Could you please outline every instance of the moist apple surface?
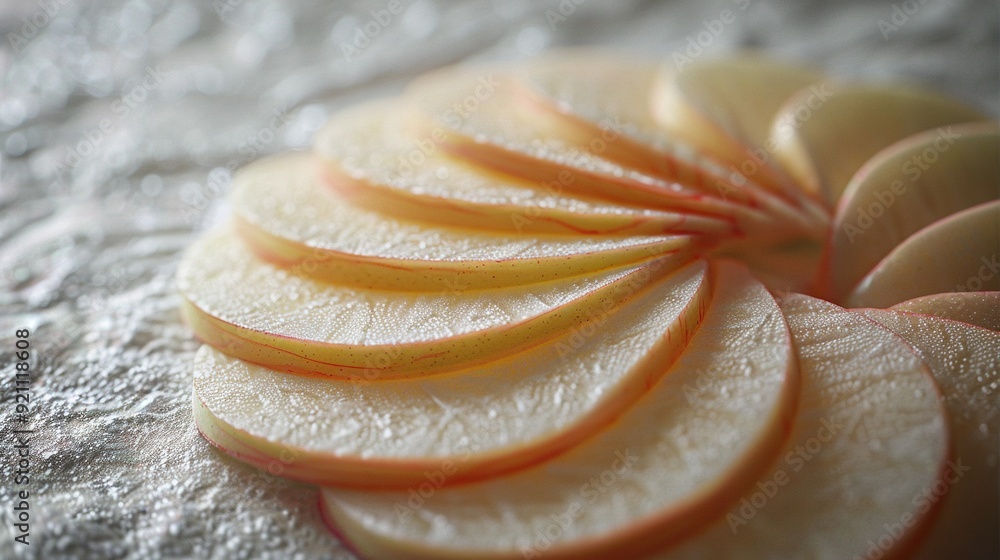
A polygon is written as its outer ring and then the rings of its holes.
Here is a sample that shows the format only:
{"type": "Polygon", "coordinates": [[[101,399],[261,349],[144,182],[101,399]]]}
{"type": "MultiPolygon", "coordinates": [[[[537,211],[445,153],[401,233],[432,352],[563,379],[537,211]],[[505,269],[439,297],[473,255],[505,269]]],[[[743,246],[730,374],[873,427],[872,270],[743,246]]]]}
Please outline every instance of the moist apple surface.
{"type": "Polygon", "coordinates": [[[885,558],[998,557],[1000,540],[997,429],[1000,340],[1000,129],[977,109],[912,86],[866,85],[828,78],[821,70],[753,55],[694,61],[687,67],[587,49],[518,64],[465,66],[427,73],[395,97],[367,102],[335,113],[307,152],[269,156],[236,172],[230,197],[234,222],[206,235],[185,254],[178,277],[184,316],[205,345],[196,355],[192,401],[196,425],[209,442],[249,465],[318,485],[322,510],[336,533],[369,558],[885,558]]]}
{"type": "Polygon", "coordinates": [[[513,356],[447,374],[399,380],[364,383],[284,374],[205,350],[198,360],[195,393],[206,413],[198,417],[198,424],[207,435],[210,422],[275,460],[287,455],[284,465],[286,475],[318,483],[383,487],[418,484],[425,480],[424,473],[447,461],[455,465],[449,480],[480,478],[548,457],[606,425],[642,395],[667,369],[681,352],[702,318],[710,290],[704,262],[699,261],[647,286],[637,283],[627,287],[627,299],[620,305],[594,306],[599,312],[569,328],[561,335],[513,356]]]}

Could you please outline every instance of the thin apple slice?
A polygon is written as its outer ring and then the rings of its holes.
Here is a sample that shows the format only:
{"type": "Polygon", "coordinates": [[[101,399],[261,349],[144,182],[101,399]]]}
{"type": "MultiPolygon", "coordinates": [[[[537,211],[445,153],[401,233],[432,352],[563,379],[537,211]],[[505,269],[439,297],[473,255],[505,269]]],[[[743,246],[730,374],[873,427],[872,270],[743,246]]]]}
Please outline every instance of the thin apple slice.
{"type": "Polygon", "coordinates": [[[228,228],[197,241],[187,253],[178,273],[178,284],[185,301],[181,308],[190,326],[201,339],[233,356],[283,371],[324,374],[338,377],[372,380],[427,375],[457,367],[469,367],[538,343],[576,325],[593,310],[615,305],[654,276],[652,264],[539,283],[479,291],[441,291],[432,293],[371,290],[321,282],[260,262],[228,228]]]}
{"type": "Polygon", "coordinates": [[[549,189],[472,168],[443,155],[433,142],[422,143],[404,133],[401,124],[412,117],[406,106],[395,99],[367,103],[335,114],[318,134],[315,141],[316,151],[331,164],[327,174],[328,183],[350,199],[352,203],[384,214],[446,225],[521,233],[596,235],[654,235],[695,232],[725,236],[733,231],[733,224],[723,219],[630,207],[569,197],[559,190],[549,189]]]}
{"type": "Polygon", "coordinates": [[[952,291],[1000,291],[1000,264],[997,259],[1000,254],[1000,200],[969,208],[933,223],[908,238],[888,255],[864,278],[846,299],[850,307],[874,307],[885,308],[915,297],[952,291]]]}
{"type": "Polygon", "coordinates": [[[662,129],[656,126],[651,117],[649,98],[658,67],[657,62],[620,55],[585,50],[554,54],[532,62],[518,72],[514,81],[515,93],[512,97],[516,107],[533,117],[532,124],[539,132],[558,137],[581,148],[589,148],[591,143],[603,137],[614,140],[603,144],[603,151],[607,157],[628,167],[653,174],[672,176],[682,183],[692,184],[703,180],[695,167],[686,161],[677,161],[684,169],[671,168],[677,158],[663,158],[663,153],[676,149],[662,129]]]}
{"type": "Polygon", "coordinates": [[[435,143],[448,153],[460,159],[549,188],[582,196],[642,207],[729,219],[747,236],[784,237],[803,231],[813,232],[817,224],[793,214],[798,220],[779,220],[765,208],[724,196],[715,189],[687,185],[655,177],[621,165],[605,157],[608,144],[616,141],[621,135],[596,138],[586,150],[541,133],[530,119],[520,118],[512,110],[517,92],[516,79],[511,75],[490,75],[489,81],[497,83],[491,94],[480,100],[473,94],[486,78],[479,78],[474,70],[447,69],[415,81],[406,94],[424,117],[423,124],[411,132],[419,141],[435,143]],[[470,98],[476,103],[466,105],[470,98]]]}
{"type": "Polygon", "coordinates": [[[891,309],[904,312],[928,315],[959,321],[1000,332],[1000,291],[985,291],[983,292],[966,292],[934,294],[916,298],[894,305],[891,309]]]}
{"type": "Polygon", "coordinates": [[[812,90],[804,90],[789,98],[775,116],[769,140],[776,158],[795,179],[808,190],[820,193],[830,204],[836,204],[854,173],[867,161],[886,146],[920,132],[956,124],[987,119],[983,114],[957,101],[921,90],[901,87],[855,86],[841,86],[824,90],[822,99],[812,90]]]}
{"type": "Polygon", "coordinates": [[[810,296],[794,295],[781,300],[781,308],[792,332],[802,377],[802,392],[792,434],[779,456],[780,460],[743,495],[714,527],[677,548],[657,557],[663,560],[711,559],[715,560],[753,558],[832,560],[859,558],[900,558],[911,552],[930,525],[941,500],[926,504],[918,498],[938,487],[949,470],[950,435],[947,418],[937,387],[922,360],[902,339],[863,316],[810,296]]]}
{"type": "Polygon", "coordinates": [[[370,288],[440,292],[516,285],[564,278],[675,253],[681,263],[689,259],[681,253],[692,245],[688,236],[641,236],[618,238],[495,235],[445,227],[433,227],[394,219],[353,206],[320,183],[319,173],[322,161],[306,153],[270,157],[253,163],[236,174],[230,194],[240,233],[259,256],[280,266],[336,283],[370,288]]]}
{"type": "Polygon", "coordinates": [[[842,298],[883,258],[907,238],[921,229],[951,214],[1000,197],[1000,129],[995,123],[972,123],[914,135],[882,150],[857,171],[841,197],[834,220],[827,252],[824,258],[824,275],[834,299],[842,298]]]}
{"type": "MultiPolygon", "coordinates": [[[[946,499],[939,493],[928,495],[945,503],[927,541],[914,558],[931,560],[945,558],[1000,558],[1000,477],[997,441],[1000,436],[1000,333],[955,321],[888,310],[862,310],[864,314],[907,340],[921,355],[930,368],[944,396],[954,432],[954,471],[946,481],[949,486],[946,499]]],[[[1000,317],[1000,306],[993,305],[993,317],[1000,317]]]]}
{"type": "Polygon", "coordinates": [[[678,144],[672,134],[653,122],[650,97],[659,67],[659,63],[603,52],[575,51],[546,57],[525,66],[513,81],[515,106],[531,120],[532,126],[538,133],[558,138],[574,146],[594,152],[599,150],[607,157],[629,168],[676,181],[704,191],[747,199],[737,181],[719,163],[704,157],[689,145],[678,144]]]}
{"type": "Polygon", "coordinates": [[[705,263],[699,261],[635,293],[619,308],[595,302],[589,311],[579,313],[579,324],[562,336],[507,358],[450,374],[417,379],[362,383],[280,373],[231,358],[206,347],[198,354],[194,384],[198,425],[206,436],[243,459],[266,469],[278,464],[286,476],[323,484],[342,484],[384,488],[443,484],[484,477],[536,462],[557,453],[602,428],[633,404],[668,368],[690,339],[711,296],[705,263]]]}
{"type": "Polygon", "coordinates": [[[696,62],[682,68],[664,63],[655,82],[651,99],[652,110],[657,122],[673,135],[718,158],[746,177],[780,192],[795,192],[786,186],[788,181],[771,160],[770,147],[766,149],[772,118],[790,95],[823,79],[822,73],[809,68],[767,59],[752,55],[746,55],[721,59],[696,62]]]}
{"type": "Polygon", "coordinates": [[[714,295],[704,320],[677,363],[646,395],[606,430],[549,461],[503,476],[471,484],[405,492],[370,492],[328,488],[322,491],[322,504],[330,520],[364,554],[372,558],[634,558],[699,529],[720,514],[772,461],[794,412],[799,379],[790,337],[777,305],[769,293],[740,266],[724,265],[713,271],[714,295]]]}
{"type": "Polygon", "coordinates": [[[757,207],[791,222],[808,223],[821,231],[827,217],[825,211],[817,225],[801,207],[801,196],[783,198],[749,180],[738,172],[726,170],[722,164],[677,141],[677,136],[654,123],[650,104],[651,93],[659,65],[614,56],[576,53],[550,57],[527,66],[514,82],[517,89],[514,99],[518,108],[528,113],[534,129],[591,151],[601,148],[606,157],[634,169],[683,184],[705,193],[757,207]]]}

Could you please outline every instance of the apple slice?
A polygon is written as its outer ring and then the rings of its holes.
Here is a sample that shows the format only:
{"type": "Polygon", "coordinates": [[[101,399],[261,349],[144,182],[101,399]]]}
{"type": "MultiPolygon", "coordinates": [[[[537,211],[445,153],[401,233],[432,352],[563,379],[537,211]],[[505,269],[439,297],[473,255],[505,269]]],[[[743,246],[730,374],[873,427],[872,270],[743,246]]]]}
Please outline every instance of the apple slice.
{"type": "Polygon", "coordinates": [[[775,301],[741,266],[723,265],[713,272],[715,296],[701,325],[677,363],[646,395],[606,430],[549,461],[500,477],[471,484],[400,492],[377,492],[327,488],[322,490],[322,504],[331,522],[365,555],[372,558],[633,558],[691,533],[721,513],[734,498],[764,470],[780,447],[793,412],[799,382],[790,337],[775,301]]]}
{"type": "MultiPolygon", "coordinates": [[[[949,487],[946,500],[938,493],[931,496],[943,500],[944,505],[927,541],[915,558],[931,560],[945,558],[1000,558],[1000,476],[997,440],[1000,435],[1000,333],[951,320],[886,310],[862,310],[864,314],[907,340],[921,355],[930,368],[943,393],[955,436],[955,470],[946,481],[949,487]]],[[[993,305],[993,317],[1000,316],[1000,306],[993,305]]]]}
{"type": "Polygon", "coordinates": [[[739,173],[727,171],[721,164],[678,142],[675,134],[656,125],[651,117],[650,96],[659,66],[618,57],[585,53],[551,57],[530,65],[515,79],[517,107],[529,113],[533,128],[551,137],[556,137],[582,148],[594,151],[601,148],[606,157],[634,169],[683,184],[705,193],[760,208],[785,220],[821,230],[827,217],[823,211],[818,225],[799,206],[801,196],[792,196],[787,200],[747,179],[739,173]]]}
{"type": "Polygon", "coordinates": [[[578,50],[550,55],[530,63],[517,73],[513,82],[515,107],[532,118],[532,126],[541,134],[558,137],[582,149],[603,147],[602,151],[607,157],[628,167],[652,174],[667,175],[687,185],[701,180],[700,171],[687,161],[677,161],[677,156],[665,158],[666,153],[677,148],[651,119],[649,97],[659,63],[600,51],[578,50]],[[601,145],[594,139],[606,139],[601,145]],[[681,164],[685,169],[672,168],[681,164]]]}
{"type": "Polygon", "coordinates": [[[1000,332],[1000,291],[981,292],[940,293],[916,298],[894,305],[891,309],[904,312],[935,316],[967,323],[1000,332]]]}
{"type": "Polygon", "coordinates": [[[392,99],[367,103],[335,114],[318,134],[315,143],[317,152],[331,164],[327,174],[328,182],[354,204],[385,214],[412,220],[433,221],[437,224],[521,233],[596,235],[656,235],[693,232],[720,235],[732,234],[733,224],[723,219],[622,206],[607,202],[596,202],[565,196],[560,189],[549,189],[475,169],[444,156],[433,142],[422,143],[402,132],[400,124],[413,117],[400,100],[392,99]]]}
{"type": "Polygon", "coordinates": [[[602,428],[629,407],[665,372],[693,335],[710,297],[705,262],[697,262],[633,294],[620,308],[595,302],[590,310],[578,312],[578,325],[561,336],[504,359],[449,374],[416,379],[362,383],[280,373],[231,358],[206,347],[198,354],[194,384],[197,423],[206,436],[246,461],[272,470],[280,466],[283,475],[322,484],[344,484],[386,488],[434,486],[492,475],[541,460],[555,454],[602,428]]]}
{"type": "Polygon", "coordinates": [[[722,243],[712,253],[713,257],[729,258],[742,261],[747,265],[757,279],[764,283],[773,293],[786,293],[790,292],[809,293],[813,291],[822,252],[822,245],[816,241],[805,237],[785,242],[768,244],[753,242],[742,243],[738,242],[722,243]]]}
{"type": "Polygon", "coordinates": [[[580,149],[596,152],[631,169],[672,180],[711,193],[722,193],[746,201],[742,190],[720,163],[707,159],[690,146],[680,143],[652,120],[650,96],[659,67],[658,63],[600,52],[577,51],[553,55],[532,62],[515,75],[513,100],[516,108],[530,120],[532,128],[541,135],[558,138],[580,149]]]}
{"type": "Polygon", "coordinates": [[[997,260],[1000,255],[1000,200],[972,207],[935,222],[908,238],[881,261],[858,285],[846,300],[851,307],[886,307],[920,296],[951,291],[1000,291],[1000,264],[997,260]]]}
{"type": "Polygon", "coordinates": [[[951,214],[1000,197],[1000,129],[995,123],[973,123],[914,135],[882,150],[856,172],[840,200],[831,231],[823,272],[834,299],[842,298],[883,258],[907,238],[921,229],[951,214]]]}
{"type": "Polygon", "coordinates": [[[555,190],[634,206],[728,219],[736,224],[739,231],[749,236],[784,237],[803,231],[814,232],[817,224],[794,213],[791,219],[780,219],[767,208],[754,203],[740,203],[736,196],[724,197],[714,188],[688,185],[655,177],[621,165],[605,157],[608,145],[620,138],[620,134],[596,138],[585,150],[540,132],[530,119],[520,118],[509,109],[515,102],[517,88],[515,79],[508,75],[489,79],[498,84],[490,95],[479,101],[473,94],[482,84],[475,71],[450,69],[416,80],[406,94],[424,117],[423,126],[412,131],[418,142],[436,142],[445,151],[457,158],[555,190]],[[464,105],[470,98],[477,103],[464,105]]]}
{"type": "Polygon", "coordinates": [[[779,455],[780,460],[743,495],[717,525],[674,550],[657,557],[662,560],[762,558],[829,560],[906,557],[929,527],[942,500],[926,501],[921,498],[936,490],[953,467],[948,463],[950,443],[947,419],[936,384],[918,355],[900,338],[862,315],[809,296],[793,295],[781,300],[781,309],[791,329],[802,377],[802,394],[791,437],[779,455]]]}
{"type": "MultiPolygon", "coordinates": [[[[809,200],[788,187],[788,180],[771,160],[770,147],[765,148],[769,137],[772,118],[790,95],[823,79],[822,73],[809,68],[750,55],[713,60],[699,61],[681,69],[664,63],[654,84],[651,100],[653,114],[658,123],[677,138],[715,156],[745,177],[777,191],[795,196],[795,200],[809,200]]],[[[810,205],[816,218],[823,218],[825,213],[810,205]]]]}
{"type": "Polygon", "coordinates": [[[811,89],[804,90],[789,98],[775,116],[769,140],[776,158],[797,181],[808,190],[821,193],[829,203],[836,204],[854,173],[867,161],[885,147],[914,134],[944,126],[942,134],[947,134],[947,125],[987,119],[981,113],[954,100],[921,90],[901,87],[853,86],[824,88],[821,96],[811,89]]]}
{"type": "Polygon", "coordinates": [[[201,339],[233,356],[283,371],[326,374],[339,377],[369,380],[428,375],[458,366],[469,367],[537,343],[574,326],[597,309],[615,306],[635,289],[666,271],[663,262],[532,284],[482,291],[443,291],[431,293],[371,290],[321,282],[277,268],[256,259],[229,229],[198,240],[187,253],[178,273],[178,285],[186,300],[181,308],[190,326],[201,339]]]}
{"type": "Polygon", "coordinates": [[[355,207],[321,184],[318,175],[321,161],[307,153],[267,157],[248,166],[235,175],[230,195],[239,231],[257,255],[275,264],[325,280],[370,288],[440,292],[517,285],[562,278],[674,254],[682,262],[689,260],[690,236],[641,236],[622,238],[599,238],[556,236],[507,236],[406,222],[355,207]]]}

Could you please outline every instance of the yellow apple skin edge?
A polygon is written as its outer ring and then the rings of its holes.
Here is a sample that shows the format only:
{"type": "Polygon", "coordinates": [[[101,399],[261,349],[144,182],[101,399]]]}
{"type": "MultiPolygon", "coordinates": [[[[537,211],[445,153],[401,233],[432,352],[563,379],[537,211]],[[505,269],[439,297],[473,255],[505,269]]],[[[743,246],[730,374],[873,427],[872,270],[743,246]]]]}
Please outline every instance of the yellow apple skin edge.
{"type": "Polygon", "coordinates": [[[896,86],[856,86],[838,85],[827,88],[818,103],[810,104],[816,93],[808,88],[789,98],[774,117],[771,133],[774,156],[795,179],[797,183],[810,191],[821,193],[829,204],[836,204],[854,173],[867,161],[886,146],[918,133],[950,125],[985,120],[985,114],[956,101],[921,89],[896,86]],[[809,109],[808,118],[803,119],[796,114],[803,106],[809,109]]]}

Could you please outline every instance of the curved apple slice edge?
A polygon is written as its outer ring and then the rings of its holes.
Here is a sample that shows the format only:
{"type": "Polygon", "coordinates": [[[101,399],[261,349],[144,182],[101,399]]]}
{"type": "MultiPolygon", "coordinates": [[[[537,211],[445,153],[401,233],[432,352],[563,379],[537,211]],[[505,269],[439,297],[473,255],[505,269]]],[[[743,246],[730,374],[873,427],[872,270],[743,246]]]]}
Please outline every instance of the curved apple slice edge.
{"type": "Polygon", "coordinates": [[[231,355],[283,371],[367,380],[417,377],[498,358],[555,336],[560,330],[571,327],[594,305],[614,305],[647,283],[674,272],[682,264],[667,258],[636,266],[607,270],[570,278],[488,291],[386,292],[318,282],[259,262],[227,229],[196,242],[186,254],[178,274],[179,288],[185,298],[181,306],[184,319],[203,341],[231,355]],[[396,314],[388,322],[369,319],[344,300],[353,300],[372,309],[394,309],[396,314]],[[434,337],[412,337],[412,325],[434,319],[439,311],[456,320],[437,319],[434,337]],[[480,319],[465,321],[466,314],[480,315],[480,319]],[[378,334],[359,338],[368,328],[378,334]],[[268,328],[267,320],[278,326],[268,328]]]}
{"type": "Polygon", "coordinates": [[[1000,252],[1000,199],[974,206],[942,218],[913,234],[881,260],[853,289],[845,299],[847,306],[884,308],[922,296],[955,291],[979,291],[1000,291],[1000,266],[993,272],[990,258],[995,261],[1000,252]]]}
{"type": "MultiPolygon", "coordinates": [[[[611,554],[641,554],[686,537],[713,520],[765,469],[785,440],[799,386],[789,332],[773,299],[760,284],[751,279],[743,267],[727,265],[715,276],[720,283],[714,301],[688,349],[650,392],[604,432],[539,466],[469,485],[438,489],[417,515],[425,519],[443,515],[453,523],[463,524],[470,514],[459,504],[492,504],[504,510],[504,500],[518,500],[518,511],[574,512],[579,483],[601,473],[604,463],[634,452],[640,467],[619,469],[617,475],[631,481],[616,487],[625,490],[636,484],[641,496],[662,494],[675,496],[632,523],[617,524],[607,519],[639,515],[631,510],[609,513],[607,500],[578,509],[588,528],[563,528],[577,536],[544,551],[559,557],[601,558],[611,554]],[[649,482],[643,473],[664,471],[671,483],[649,482]],[[695,455],[712,464],[701,467],[684,465],[695,455]],[[706,422],[687,422],[700,410],[706,422]],[[702,454],[674,447],[698,446],[702,454]],[[658,447],[654,442],[664,439],[673,443],[658,447]],[[560,479],[551,479],[550,472],[559,472],[560,479]],[[720,384],[728,389],[720,394],[716,389],[720,384]],[[453,503],[460,510],[448,513],[453,503]],[[656,458],[664,452],[670,459],[656,458]]],[[[458,543],[445,536],[426,535],[414,525],[405,537],[391,521],[395,506],[407,500],[405,493],[362,493],[328,489],[323,491],[326,514],[362,551],[380,557],[406,558],[461,557],[519,558],[525,549],[517,544],[480,550],[473,542],[458,543]],[[421,533],[435,542],[421,542],[421,533]]],[[[520,522],[504,517],[504,527],[492,529],[509,537],[520,522]]],[[[482,535],[479,525],[458,531],[458,535],[482,535]]],[[[477,509],[478,513],[492,511],[488,505],[477,509]]]]}
{"type": "MultiPolygon", "coordinates": [[[[620,364],[621,373],[601,377],[602,383],[588,381],[588,376],[561,370],[572,366],[571,355],[577,330],[504,360],[442,376],[419,379],[366,383],[372,390],[351,389],[356,382],[284,374],[245,364],[204,347],[197,357],[195,388],[201,412],[197,417],[203,433],[211,439],[215,433],[221,447],[238,440],[241,458],[256,465],[281,461],[284,476],[316,483],[374,487],[396,487],[423,482],[423,472],[439,469],[443,461],[452,465],[448,482],[487,477],[544,459],[606,425],[636,401],[683,349],[699,324],[711,292],[711,283],[703,266],[694,265],[686,272],[674,274],[653,286],[645,286],[610,316],[597,315],[591,344],[608,353],[613,349],[598,330],[624,327],[631,341],[639,327],[650,346],[642,351],[640,360],[620,364]],[[372,456],[327,450],[305,444],[302,433],[295,434],[294,419],[283,419],[297,400],[303,409],[315,402],[330,403],[326,412],[313,406],[309,415],[334,414],[346,407],[335,404],[342,399],[401,403],[431,416],[465,388],[500,387],[506,379],[514,392],[527,381],[539,382],[556,373],[563,384],[571,378],[601,392],[602,398],[573,413],[564,427],[533,435],[531,440],[473,452],[427,456],[392,456],[390,446],[377,452],[376,446],[363,446],[372,456]],[[293,435],[283,439],[265,433],[276,423],[287,426],[293,435]],[[268,429],[250,426],[246,418],[266,419],[268,429]],[[440,395],[444,401],[420,397],[409,404],[407,395],[426,395],[440,395]],[[686,293],[684,301],[669,302],[673,293],[686,293]],[[651,305],[663,307],[655,315],[645,312],[651,305]],[[271,403],[257,411],[245,408],[262,406],[263,401],[271,403]],[[666,318],[667,326],[661,332],[657,326],[666,318]],[[228,390],[218,384],[226,380],[232,384],[228,390]],[[260,388],[280,386],[276,393],[260,388]]],[[[341,413],[353,419],[372,413],[370,408],[341,413]]],[[[587,398],[576,389],[566,392],[562,399],[587,398]]],[[[591,325],[584,324],[578,328],[589,332],[591,325]]],[[[392,413],[402,422],[406,414],[392,413]]],[[[330,422],[325,419],[316,423],[325,427],[330,422]]],[[[472,412],[464,418],[475,423],[472,412]]],[[[482,447],[482,442],[472,441],[471,446],[482,447]]],[[[602,370],[612,366],[604,362],[602,370]]],[[[323,429],[335,431],[334,425],[323,429]]],[[[531,394],[548,394],[537,390],[531,394]]]]}
{"type": "Polygon", "coordinates": [[[943,503],[940,515],[915,558],[931,560],[946,557],[967,558],[994,558],[1000,551],[1000,542],[995,538],[1000,516],[996,504],[1000,496],[1000,486],[997,475],[998,450],[995,444],[1000,413],[1000,338],[999,332],[956,320],[895,310],[865,309],[857,311],[905,340],[919,354],[930,369],[941,391],[953,426],[954,457],[949,467],[946,495],[940,495],[935,487],[934,496],[943,503]]]}
{"type": "Polygon", "coordinates": [[[960,292],[935,294],[919,297],[896,304],[889,309],[896,311],[937,317],[956,321],[1000,332],[1000,291],[982,291],[980,292],[960,292]]]}
{"type": "Polygon", "coordinates": [[[829,92],[821,91],[821,97],[811,90],[803,90],[787,99],[781,109],[775,114],[768,143],[773,147],[772,153],[785,171],[807,190],[820,193],[829,205],[836,205],[851,176],[869,159],[886,146],[915,134],[939,127],[984,120],[983,114],[959,102],[919,89],[900,86],[839,86],[829,92]]]}
{"type": "Polygon", "coordinates": [[[721,522],[677,547],[654,557],[660,560],[743,559],[747,550],[773,558],[842,558],[867,557],[869,544],[882,541],[883,528],[906,518],[879,556],[899,558],[912,551],[932,524],[941,500],[923,512],[911,501],[914,495],[936,484],[945,473],[951,445],[948,425],[939,390],[926,366],[903,339],[863,315],[808,296],[790,295],[780,301],[795,342],[803,378],[801,404],[791,437],[773,470],[734,504],[721,522]]]}
{"type": "Polygon", "coordinates": [[[853,176],[838,203],[820,266],[821,290],[828,298],[835,301],[845,296],[883,258],[910,235],[946,216],[999,197],[997,182],[1000,178],[1000,128],[994,123],[971,123],[954,126],[950,137],[945,138],[936,130],[915,134],[884,148],[865,163],[853,176]]]}

